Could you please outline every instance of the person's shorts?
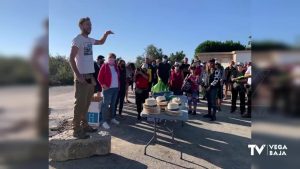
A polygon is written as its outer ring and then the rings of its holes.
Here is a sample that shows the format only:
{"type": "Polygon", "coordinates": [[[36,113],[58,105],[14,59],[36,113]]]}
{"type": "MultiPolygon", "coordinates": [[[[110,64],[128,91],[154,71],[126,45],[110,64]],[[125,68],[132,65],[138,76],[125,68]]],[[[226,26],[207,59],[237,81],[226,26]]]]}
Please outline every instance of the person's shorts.
{"type": "Polygon", "coordinates": [[[188,98],[194,99],[198,99],[199,96],[197,91],[192,91],[194,92],[190,93],[187,94],[188,98]]]}

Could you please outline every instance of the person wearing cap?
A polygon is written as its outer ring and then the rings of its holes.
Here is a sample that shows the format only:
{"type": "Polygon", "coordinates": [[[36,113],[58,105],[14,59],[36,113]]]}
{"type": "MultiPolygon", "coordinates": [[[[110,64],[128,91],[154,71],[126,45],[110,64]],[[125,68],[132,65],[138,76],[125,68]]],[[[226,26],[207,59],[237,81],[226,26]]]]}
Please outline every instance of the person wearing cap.
{"type": "Polygon", "coordinates": [[[86,115],[93,95],[96,82],[95,77],[94,79],[93,73],[95,72],[93,64],[93,45],[100,45],[104,44],[106,40],[109,35],[114,33],[110,30],[105,32],[101,39],[97,40],[89,37],[90,32],[91,34],[92,25],[89,17],[79,19],[79,26],[81,33],[74,38],[72,42],[72,47],[71,49],[69,62],[74,73],[75,83],[75,101],[74,110],[73,127],[74,133],[73,131],[73,136],[80,139],[85,139],[90,137],[85,132],[96,132],[97,130],[88,125],[87,119],[86,115]]]}
{"type": "Polygon", "coordinates": [[[143,106],[142,105],[149,96],[148,87],[149,89],[149,75],[147,72],[148,66],[145,64],[144,64],[140,67],[142,68],[137,68],[134,75],[134,80],[136,84],[135,92],[135,96],[137,109],[137,114],[138,112],[137,119],[140,120],[141,120],[141,116],[140,115],[142,111],[143,106]]]}
{"type": "Polygon", "coordinates": [[[183,95],[183,93],[181,89],[183,84],[184,76],[182,70],[180,70],[179,66],[180,66],[178,62],[175,62],[174,67],[175,68],[171,70],[171,73],[169,82],[170,92],[171,90],[174,94],[175,95],[183,95]]]}
{"type": "MultiPolygon", "coordinates": [[[[101,66],[104,64],[105,59],[104,59],[105,57],[101,55],[98,56],[96,61],[94,61],[94,68],[95,70],[94,75],[93,73],[95,79],[97,79],[97,77],[98,77],[101,66]]],[[[100,97],[102,89],[98,81],[96,81],[96,84],[94,93],[97,93],[97,97],[100,97]]]]}
{"type": "Polygon", "coordinates": [[[116,60],[116,56],[114,53],[110,53],[107,61],[101,68],[98,76],[98,80],[103,90],[103,101],[101,105],[102,123],[102,127],[105,129],[109,129],[110,127],[107,122],[110,121],[115,124],[118,125],[119,123],[120,122],[115,119],[116,113],[116,104],[117,98],[119,91],[120,87],[119,75],[120,77],[118,66],[117,68],[116,60]]]}
{"type": "Polygon", "coordinates": [[[204,115],[205,118],[210,118],[211,121],[215,121],[216,120],[217,102],[216,104],[217,97],[217,93],[218,89],[220,86],[220,72],[217,68],[216,70],[215,61],[215,59],[211,59],[209,62],[209,66],[210,72],[208,79],[208,85],[206,89],[207,93],[207,100],[208,110],[208,114],[204,115]]]}
{"type": "Polygon", "coordinates": [[[244,78],[243,65],[240,63],[238,63],[237,66],[237,71],[234,71],[231,77],[231,81],[233,82],[232,93],[231,114],[232,112],[233,114],[236,110],[236,103],[238,95],[239,95],[240,101],[240,112],[242,116],[245,112],[245,92],[246,94],[245,84],[247,83],[247,79],[244,78]]]}
{"type": "Polygon", "coordinates": [[[171,65],[167,62],[168,58],[166,55],[164,55],[161,63],[159,64],[157,72],[158,77],[160,78],[165,85],[168,85],[168,83],[170,75],[171,65]]]}

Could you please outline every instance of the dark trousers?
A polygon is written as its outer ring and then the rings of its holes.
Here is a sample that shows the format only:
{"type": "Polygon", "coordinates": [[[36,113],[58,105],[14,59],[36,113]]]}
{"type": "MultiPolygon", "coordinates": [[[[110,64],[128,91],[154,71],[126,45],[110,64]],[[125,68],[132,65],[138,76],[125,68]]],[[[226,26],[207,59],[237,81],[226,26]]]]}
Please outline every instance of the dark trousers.
{"type": "Polygon", "coordinates": [[[245,112],[245,88],[241,86],[239,86],[235,88],[232,88],[232,101],[231,110],[236,110],[236,103],[238,95],[239,95],[240,99],[240,110],[242,114],[245,112]]]}
{"type": "Polygon", "coordinates": [[[150,92],[152,87],[152,82],[149,82],[148,84],[149,88],[148,86],[148,92],[150,92]]]}
{"type": "Polygon", "coordinates": [[[216,103],[217,95],[218,88],[214,87],[211,87],[206,93],[208,108],[208,114],[213,115],[217,114],[216,113],[217,107],[216,103]],[[213,111],[213,112],[210,111],[214,110],[213,111]]]}
{"type": "Polygon", "coordinates": [[[251,111],[252,101],[251,103],[252,96],[252,92],[251,87],[247,89],[247,112],[250,116],[251,115],[251,111]]]}
{"type": "Polygon", "coordinates": [[[147,89],[137,89],[135,90],[136,100],[136,104],[137,108],[138,116],[140,116],[140,114],[142,111],[142,104],[146,102],[144,101],[149,97],[149,93],[147,89]]]}
{"type": "Polygon", "coordinates": [[[117,98],[116,105],[116,110],[119,103],[119,110],[118,108],[119,112],[119,116],[120,114],[121,116],[123,107],[125,95],[126,93],[126,89],[124,88],[120,88],[117,98]]]}

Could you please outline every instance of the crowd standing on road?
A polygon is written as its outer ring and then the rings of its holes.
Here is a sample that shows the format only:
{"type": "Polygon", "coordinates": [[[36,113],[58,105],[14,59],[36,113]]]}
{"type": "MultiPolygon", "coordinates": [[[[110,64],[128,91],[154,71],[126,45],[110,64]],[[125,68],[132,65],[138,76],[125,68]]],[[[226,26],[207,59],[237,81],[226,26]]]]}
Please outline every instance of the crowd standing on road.
{"type": "Polygon", "coordinates": [[[104,44],[108,36],[114,33],[111,31],[106,31],[102,38],[98,40],[88,37],[91,31],[91,22],[89,18],[82,18],[79,22],[81,33],[73,39],[72,47],[70,57],[70,64],[74,73],[75,81],[75,98],[73,128],[74,131],[73,136],[79,138],[88,138],[87,132],[95,132],[97,130],[88,125],[86,116],[93,94],[97,92],[97,97],[103,97],[101,104],[101,111],[102,117],[101,126],[106,129],[110,129],[109,122],[118,125],[120,122],[116,120],[117,112],[118,108],[118,116],[122,117],[123,106],[124,102],[131,103],[128,98],[129,87],[135,94],[135,100],[137,115],[137,119],[141,120],[141,113],[143,109],[143,104],[150,94],[153,86],[160,82],[176,95],[186,95],[188,99],[188,113],[191,115],[197,115],[197,104],[202,100],[207,100],[208,113],[203,116],[213,121],[217,120],[217,112],[222,111],[221,106],[223,100],[229,99],[229,91],[231,91],[231,114],[236,111],[236,103],[239,96],[240,102],[240,110],[241,116],[247,118],[251,117],[251,63],[242,64],[231,61],[225,69],[220,62],[213,58],[207,61],[202,61],[196,58],[189,64],[187,56],[181,61],[177,59],[174,63],[165,55],[160,59],[151,59],[153,56],[146,56],[144,61],[140,66],[133,63],[126,63],[125,60],[118,60],[116,54],[110,53],[105,61],[105,56],[99,55],[94,63],[93,58],[93,45],[100,45],[104,44]],[[247,97],[247,112],[246,109],[246,95],[247,97]]]}

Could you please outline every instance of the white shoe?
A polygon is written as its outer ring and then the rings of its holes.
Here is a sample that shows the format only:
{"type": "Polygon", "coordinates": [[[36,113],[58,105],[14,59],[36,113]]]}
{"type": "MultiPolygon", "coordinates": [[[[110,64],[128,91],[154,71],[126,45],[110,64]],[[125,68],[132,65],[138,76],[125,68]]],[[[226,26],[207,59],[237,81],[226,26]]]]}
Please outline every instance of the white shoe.
{"type": "Polygon", "coordinates": [[[106,129],[110,129],[110,126],[106,123],[108,122],[104,122],[102,125],[103,128],[106,129]]]}
{"type": "Polygon", "coordinates": [[[119,121],[118,122],[115,118],[111,120],[111,122],[117,125],[119,125],[120,122],[119,121]]]}

